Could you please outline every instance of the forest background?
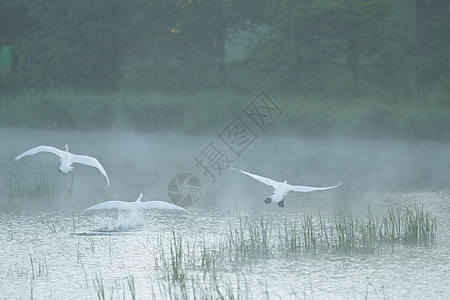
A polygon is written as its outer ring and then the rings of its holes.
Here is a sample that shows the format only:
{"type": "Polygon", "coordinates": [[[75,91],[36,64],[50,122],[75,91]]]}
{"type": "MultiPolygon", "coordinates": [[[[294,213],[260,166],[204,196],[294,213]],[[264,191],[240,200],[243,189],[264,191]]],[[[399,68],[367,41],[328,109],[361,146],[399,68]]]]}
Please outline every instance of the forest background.
{"type": "Polygon", "coordinates": [[[450,139],[450,1],[442,0],[266,0],[173,0],[167,1],[145,0],[98,0],[94,1],[68,0],[0,0],[0,125],[51,129],[104,130],[173,131],[187,133],[215,133],[240,112],[261,89],[267,92],[282,108],[284,115],[278,122],[274,122],[272,133],[280,132],[304,136],[339,136],[383,138],[430,139],[450,139]]]}

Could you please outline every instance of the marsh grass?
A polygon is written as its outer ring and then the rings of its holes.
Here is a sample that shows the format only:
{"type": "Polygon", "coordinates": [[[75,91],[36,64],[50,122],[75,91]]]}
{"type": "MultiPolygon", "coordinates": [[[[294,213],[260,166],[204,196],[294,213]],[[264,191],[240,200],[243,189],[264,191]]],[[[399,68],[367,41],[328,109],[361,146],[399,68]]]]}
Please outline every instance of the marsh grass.
{"type": "Polygon", "coordinates": [[[163,278],[170,282],[185,285],[191,271],[211,272],[239,270],[243,267],[250,268],[260,261],[274,258],[297,259],[313,255],[355,255],[380,254],[393,251],[399,246],[416,246],[431,247],[436,243],[437,220],[429,212],[425,211],[423,205],[411,205],[401,209],[389,208],[386,213],[375,214],[369,209],[365,218],[356,218],[351,215],[340,213],[331,218],[325,219],[320,215],[316,218],[311,214],[307,213],[303,215],[284,219],[283,223],[277,225],[275,221],[267,217],[257,220],[239,217],[239,222],[234,225],[230,224],[228,233],[222,237],[213,240],[204,236],[189,240],[182,232],[172,231],[168,247],[160,238],[159,251],[159,256],[155,257],[155,269],[160,270],[163,278]],[[270,230],[278,226],[278,230],[270,230]]]}
{"type": "Polygon", "coordinates": [[[103,280],[101,274],[97,273],[96,274],[95,279],[93,279],[93,282],[94,286],[96,289],[98,299],[102,300],[106,300],[105,289],[103,282],[103,280]]]}
{"type": "Polygon", "coordinates": [[[133,275],[130,275],[126,277],[127,285],[130,291],[131,299],[135,300],[136,298],[136,290],[135,286],[134,277],[133,275]]]}
{"type": "MultiPolygon", "coordinates": [[[[165,299],[209,299],[213,300],[218,299],[252,299],[252,293],[246,278],[245,275],[237,273],[235,276],[226,276],[213,272],[213,273],[198,275],[200,274],[190,274],[183,283],[170,281],[158,281],[158,286],[160,294],[165,299]]],[[[160,299],[156,295],[152,299],[160,299]]],[[[268,300],[268,294],[266,289],[266,297],[268,300]]]]}
{"type": "Polygon", "coordinates": [[[387,233],[392,241],[401,241],[403,244],[417,246],[424,246],[426,247],[434,245],[436,241],[437,223],[437,219],[428,212],[424,210],[423,205],[419,206],[415,205],[413,207],[407,206],[404,214],[402,215],[400,211],[390,208],[388,212],[389,217],[384,220],[387,233]]]}
{"type": "Polygon", "coordinates": [[[48,278],[48,272],[49,274],[48,265],[46,259],[43,255],[40,259],[34,259],[30,253],[29,256],[29,267],[21,267],[17,261],[13,266],[9,265],[7,273],[7,278],[13,278],[18,279],[23,277],[28,278],[34,279],[41,278],[48,278]]]}
{"type": "Polygon", "coordinates": [[[5,184],[4,182],[5,189],[3,190],[8,191],[8,196],[11,197],[23,198],[26,194],[26,189],[25,191],[26,185],[25,180],[20,173],[17,168],[16,168],[15,172],[11,172],[10,175],[5,177],[5,184]]]}
{"type": "Polygon", "coordinates": [[[10,174],[5,177],[4,189],[7,193],[8,197],[13,198],[29,198],[27,197],[36,198],[49,198],[53,199],[55,196],[55,186],[49,182],[46,175],[40,172],[37,178],[35,178],[34,184],[29,185],[25,178],[20,171],[16,167],[16,170],[11,172],[10,174]]]}
{"type": "MultiPolygon", "coordinates": [[[[159,275],[158,286],[160,294],[167,299],[245,299],[252,298],[251,290],[242,270],[251,270],[254,265],[270,259],[287,259],[294,260],[323,255],[335,255],[340,256],[381,254],[394,251],[398,247],[408,246],[413,247],[417,246],[428,247],[434,246],[436,242],[437,219],[424,209],[423,205],[411,205],[400,209],[388,208],[386,212],[374,214],[369,208],[365,218],[356,218],[349,214],[339,213],[329,218],[323,218],[320,214],[316,217],[309,213],[285,218],[281,220],[271,219],[267,216],[257,219],[239,216],[236,223],[230,222],[228,231],[224,235],[215,238],[199,235],[194,237],[173,229],[169,238],[159,236],[153,250],[146,245],[146,249],[153,253],[155,269],[159,275]],[[231,279],[230,274],[235,274],[236,279],[231,279]]],[[[266,291],[260,289],[260,297],[270,298],[266,287],[266,291]]],[[[130,280],[128,289],[132,289],[130,280]]]]}

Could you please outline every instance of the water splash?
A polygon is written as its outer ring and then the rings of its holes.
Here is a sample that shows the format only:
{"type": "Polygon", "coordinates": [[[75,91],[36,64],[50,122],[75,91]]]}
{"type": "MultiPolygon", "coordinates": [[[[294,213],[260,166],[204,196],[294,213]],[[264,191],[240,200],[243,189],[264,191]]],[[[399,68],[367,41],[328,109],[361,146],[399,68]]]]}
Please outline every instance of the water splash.
{"type": "Polygon", "coordinates": [[[103,221],[103,222],[107,221],[99,228],[92,231],[99,232],[119,232],[138,231],[142,230],[143,226],[143,219],[141,215],[137,209],[135,209],[128,213],[120,211],[118,213],[117,219],[109,218],[103,221]]]}

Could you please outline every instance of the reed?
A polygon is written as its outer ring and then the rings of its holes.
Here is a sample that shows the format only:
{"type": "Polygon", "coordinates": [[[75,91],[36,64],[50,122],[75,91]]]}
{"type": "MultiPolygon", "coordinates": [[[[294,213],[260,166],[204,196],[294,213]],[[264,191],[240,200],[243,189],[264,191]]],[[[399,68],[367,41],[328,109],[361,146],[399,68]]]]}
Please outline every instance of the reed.
{"type": "MultiPolygon", "coordinates": [[[[233,283],[227,284],[227,280],[231,280],[226,274],[240,274],[240,270],[250,268],[264,260],[276,258],[297,260],[305,256],[334,255],[338,256],[380,254],[386,251],[393,251],[400,246],[417,246],[432,247],[436,241],[437,219],[424,209],[423,205],[412,205],[399,209],[390,207],[385,213],[373,213],[370,208],[364,218],[356,218],[349,214],[339,213],[329,218],[325,218],[319,213],[317,217],[309,213],[286,218],[282,221],[265,217],[254,219],[239,216],[236,223],[230,222],[228,232],[222,236],[213,239],[204,235],[188,236],[183,232],[172,230],[169,237],[159,236],[154,251],[147,244],[146,248],[154,255],[155,269],[163,280],[158,280],[158,285],[161,295],[167,299],[246,299],[252,296],[245,277],[236,278],[233,283]]],[[[133,288],[132,278],[127,279],[129,290],[133,288]]],[[[270,297],[266,291],[266,298],[270,297]]]]}
{"type": "Polygon", "coordinates": [[[105,294],[105,290],[102,277],[101,274],[96,273],[95,278],[93,281],[94,286],[96,289],[97,296],[99,300],[104,300],[106,299],[105,294]]]}
{"type": "Polygon", "coordinates": [[[169,246],[169,253],[167,254],[164,250],[163,240],[159,239],[161,249],[159,258],[155,256],[155,268],[162,270],[163,276],[169,281],[174,282],[183,283],[186,277],[185,275],[185,271],[183,247],[183,235],[178,232],[174,230],[172,233],[172,239],[169,246]],[[158,262],[161,262],[161,266],[159,266],[158,262]]]}
{"type": "MultiPolygon", "coordinates": [[[[164,299],[229,299],[253,299],[247,280],[244,275],[236,274],[236,278],[232,278],[224,275],[220,275],[215,272],[213,272],[206,275],[193,274],[188,276],[186,281],[183,285],[178,282],[168,281],[158,281],[158,286],[160,293],[164,299]]],[[[153,299],[158,299],[162,297],[154,295],[153,299]]]]}
{"type": "Polygon", "coordinates": [[[170,281],[182,284],[186,284],[188,273],[194,270],[200,270],[205,273],[223,270],[239,270],[242,266],[250,267],[259,261],[274,258],[285,258],[294,259],[307,255],[319,255],[326,254],[343,255],[366,254],[378,254],[388,250],[393,251],[396,246],[404,245],[409,246],[433,246],[436,240],[437,220],[424,210],[423,205],[406,206],[403,210],[390,208],[383,214],[373,214],[369,208],[366,218],[356,218],[351,215],[340,213],[329,219],[325,219],[320,215],[316,218],[311,214],[306,213],[303,217],[297,215],[292,218],[285,218],[284,223],[278,224],[268,217],[254,220],[247,218],[239,217],[237,225],[229,225],[228,233],[220,238],[212,240],[204,236],[197,237],[193,242],[183,238],[183,233],[172,231],[169,246],[165,247],[160,238],[160,256],[155,258],[155,269],[161,270],[164,277],[170,281]],[[277,234],[273,234],[271,229],[278,226],[277,234]]]}
{"type": "Polygon", "coordinates": [[[133,275],[130,275],[126,277],[127,285],[130,291],[131,295],[131,299],[135,300],[136,298],[136,290],[135,286],[134,277],[133,275]]]}
{"type": "Polygon", "coordinates": [[[35,178],[34,185],[28,185],[25,178],[17,168],[7,176],[5,178],[4,189],[7,193],[10,198],[25,198],[29,197],[34,198],[44,198],[42,197],[55,198],[55,190],[54,185],[49,182],[45,174],[41,172],[39,173],[39,177],[35,178]]]}
{"type": "Polygon", "coordinates": [[[416,246],[432,246],[435,244],[437,227],[437,219],[428,212],[424,210],[423,204],[421,205],[405,206],[405,212],[402,216],[400,212],[401,211],[390,208],[388,212],[389,218],[385,222],[386,232],[391,235],[389,236],[392,241],[400,241],[404,244],[416,246]]]}
{"type": "Polygon", "coordinates": [[[12,198],[12,197],[21,198],[25,197],[26,191],[25,192],[26,183],[25,185],[25,180],[17,168],[16,168],[15,172],[11,172],[9,175],[5,177],[5,191],[8,191],[8,196],[12,198]]]}
{"type": "Polygon", "coordinates": [[[44,277],[48,278],[48,266],[45,257],[41,257],[43,258],[37,260],[37,264],[36,262],[33,258],[31,254],[29,254],[31,270],[31,274],[30,275],[32,279],[34,279],[44,277]],[[35,263],[37,268],[35,270],[35,263]]]}

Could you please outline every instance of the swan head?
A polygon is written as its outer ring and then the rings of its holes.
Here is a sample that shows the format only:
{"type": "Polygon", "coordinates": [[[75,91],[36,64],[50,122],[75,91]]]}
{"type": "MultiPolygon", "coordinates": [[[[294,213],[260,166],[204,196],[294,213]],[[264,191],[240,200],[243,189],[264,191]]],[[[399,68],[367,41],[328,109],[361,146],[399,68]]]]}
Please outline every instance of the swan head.
{"type": "Polygon", "coordinates": [[[66,152],[69,152],[69,148],[68,144],[65,144],[65,148],[66,152]]]}

